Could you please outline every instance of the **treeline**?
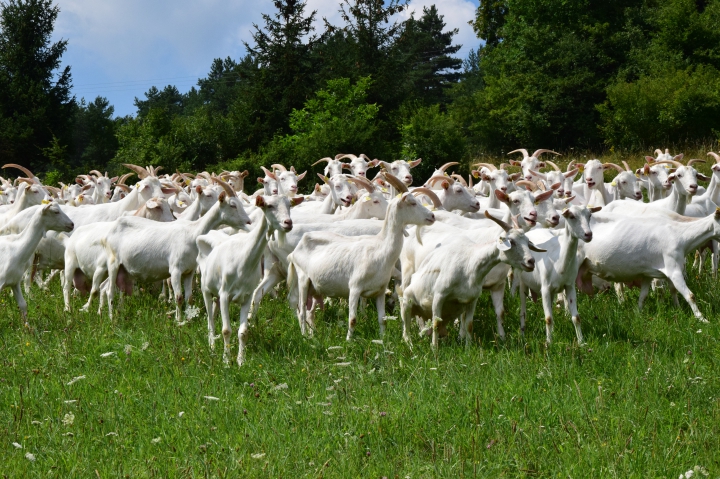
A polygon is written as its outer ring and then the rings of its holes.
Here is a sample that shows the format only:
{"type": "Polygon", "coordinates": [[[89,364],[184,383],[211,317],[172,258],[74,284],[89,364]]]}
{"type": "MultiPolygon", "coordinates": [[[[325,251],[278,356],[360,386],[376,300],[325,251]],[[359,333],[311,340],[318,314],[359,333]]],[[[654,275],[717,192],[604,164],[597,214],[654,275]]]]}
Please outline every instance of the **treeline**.
{"type": "Polygon", "coordinates": [[[341,152],[363,153],[386,160],[415,157],[425,158],[420,176],[445,161],[467,161],[484,153],[496,154],[518,146],[594,150],[610,148],[632,150],[720,138],[720,0],[482,0],[472,24],[483,45],[463,60],[457,58],[456,31],[447,29],[441,12],[434,5],[402,22],[397,18],[408,6],[399,0],[339,0],[341,23],[335,26],[326,20],[321,32],[312,28],[318,16],[299,0],[278,0],[253,31],[244,57],[213,60],[208,75],[186,94],[171,85],[151,89],[134,102],[138,112],[133,117],[113,118],[113,108],[103,97],[87,103],[73,98],[70,70],[59,62],[68,42],[49,42],[58,9],[50,0],[10,0],[2,5],[0,40],[0,151],[5,161],[24,164],[62,178],[103,165],[114,170],[123,162],[164,166],[167,170],[252,169],[278,162],[305,169],[317,159],[341,152]]]}

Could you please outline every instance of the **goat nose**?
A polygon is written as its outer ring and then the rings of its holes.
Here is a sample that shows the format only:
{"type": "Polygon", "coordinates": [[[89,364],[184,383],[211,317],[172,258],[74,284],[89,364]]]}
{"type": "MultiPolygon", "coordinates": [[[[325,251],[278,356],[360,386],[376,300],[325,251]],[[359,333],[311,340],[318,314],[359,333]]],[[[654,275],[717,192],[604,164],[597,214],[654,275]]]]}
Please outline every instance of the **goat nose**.
{"type": "Polygon", "coordinates": [[[287,219],[283,221],[283,226],[287,228],[291,228],[293,225],[293,223],[291,219],[287,219]]]}
{"type": "Polygon", "coordinates": [[[404,181],[408,183],[412,183],[413,179],[412,175],[406,175],[404,181]]]}
{"type": "Polygon", "coordinates": [[[363,176],[363,177],[365,176],[365,172],[361,172],[363,171],[357,173],[358,176],[363,176]]]}
{"type": "Polygon", "coordinates": [[[537,212],[536,210],[532,210],[529,214],[528,216],[533,217],[531,218],[536,218],[537,216],[537,212]]]}
{"type": "Polygon", "coordinates": [[[532,175],[526,175],[525,178],[526,180],[530,181],[534,180],[533,179],[532,175]]]}
{"type": "Polygon", "coordinates": [[[505,193],[507,192],[507,188],[506,186],[502,186],[500,189],[501,191],[505,193]]]}
{"type": "Polygon", "coordinates": [[[591,232],[589,232],[584,234],[585,240],[588,241],[592,240],[593,237],[593,233],[591,232]]]}
{"type": "Polygon", "coordinates": [[[535,259],[531,257],[526,261],[528,266],[533,267],[534,267],[535,263],[535,259]]]}
{"type": "Polygon", "coordinates": [[[553,216],[552,216],[551,220],[553,224],[558,224],[559,222],[559,215],[555,215],[553,216]]]}

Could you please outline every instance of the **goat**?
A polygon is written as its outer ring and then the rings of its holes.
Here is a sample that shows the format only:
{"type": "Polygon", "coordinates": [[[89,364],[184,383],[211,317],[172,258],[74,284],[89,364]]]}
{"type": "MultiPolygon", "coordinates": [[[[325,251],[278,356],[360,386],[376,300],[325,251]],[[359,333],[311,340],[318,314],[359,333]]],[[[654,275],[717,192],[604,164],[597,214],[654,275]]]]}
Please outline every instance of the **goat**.
{"type": "Polygon", "coordinates": [[[213,298],[218,298],[223,325],[222,332],[225,346],[224,353],[224,362],[229,363],[231,326],[229,311],[230,301],[241,304],[240,323],[238,331],[239,349],[237,359],[238,366],[242,365],[245,359],[245,348],[248,332],[248,322],[252,313],[251,308],[252,295],[261,278],[260,261],[269,237],[275,230],[292,231],[293,225],[290,215],[290,206],[303,202],[303,197],[289,199],[283,196],[256,196],[254,205],[263,211],[262,218],[251,232],[246,235],[235,235],[220,244],[215,244],[207,235],[199,236],[196,241],[199,253],[198,263],[201,274],[201,287],[208,317],[208,335],[210,347],[214,350],[215,332],[214,318],[216,310],[213,298]]]}
{"type": "MultiPolygon", "coordinates": [[[[305,234],[295,250],[288,257],[288,289],[296,293],[301,333],[305,333],[307,299],[311,291],[324,296],[348,298],[349,312],[347,340],[351,340],[356,322],[357,307],[360,297],[375,298],[380,334],[384,335],[385,323],[385,292],[402,248],[404,227],[409,224],[432,224],[435,220],[433,213],[416,200],[412,194],[406,192],[390,203],[383,227],[378,235],[350,237],[328,232],[313,232],[305,234]]],[[[402,183],[388,174],[386,179],[393,182],[396,188],[402,188],[402,183]]],[[[314,330],[314,322],[309,327],[314,330]]]]}
{"type": "Polygon", "coordinates": [[[323,174],[327,177],[332,177],[336,175],[343,175],[342,168],[349,168],[349,165],[346,164],[339,161],[339,157],[344,156],[340,154],[333,158],[328,157],[322,158],[311,165],[314,166],[322,162],[327,162],[327,165],[325,166],[323,174]]]}
{"type": "Polygon", "coordinates": [[[28,326],[27,317],[27,304],[23,297],[21,289],[21,282],[26,266],[33,256],[40,241],[48,230],[71,232],[74,226],[71,220],[60,208],[57,204],[51,203],[38,208],[25,229],[19,234],[0,237],[0,290],[6,287],[12,288],[13,294],[26,326],[28,326]]]}
{"type": "Polygon", "coordinates": [[[541,168],[545,167],[545,162],[540,161],[538,157],[544,153],[552,153],[559,156],[560,154],[551,150],[543,149],[538,149],[531,155],[529,155],[527,150],[523,148],[510,151],[508,155],[519,152],[523,154],[523,159],[520,161],[510,160],[510,164],[512,165],[521,167],[522,173],[525,180],[529,181],[533,181],[533,176],[530,170],[538,171],[541,168]]]}
{"type": "Polygon", "coordinates": [[[436,193],[445,209],[449,211],[459,210],[463,212],[474,213],[480,210],[480,201],[461,183],[464,183],[445,176],[433,176],[425,183],[427,187],[432,188],[436,183],[440,182],[441,189],[436,191],[436,193]]]}
{"type": "Polygon", "coordinates": [[[697,306],[694,295],[687,286],[684,276],[685,256],[711,239],[718,239],[720,235],[720,208],[716,208],[714,213],[704,218],[691,218],[671,213],[663,215],[641,216],[625,216],[604,212],[592,217],[593,242],[583,245],[582,252],[585,258],[580,267],[577,280],[583,291],[592,294],[591,274],[608,281],[619,282],[630,282],[641,281],[641,286],[638,306],[641,310],[648,293],[652,278],[667,278],[683,296],[690,306],[696,318],[701,321],[706,321],[697,306]]]}
{"type": "Polygon", "coordinates": [[[526,288],[541,295],[545,315],[547,345],[551,343],[553,324],[553,300],[557,293],[564,291],[567,303],[576,332],[578,342],[582,345],[583,339],[579,315],[578,316],[575,282],[582,258],[577,258],[578,241],[591,242],[593,235],[589,223],[591,213],[599,211],[601,207],[586,208],[574,205],[562,211],[566,226],[555,235],[547,230],[532,230],[527,233],[528,238],[536,245],[547,251],[543,253],[533,254],[536,264],[535,270],[531,272],[519,272],[520,285],[520,316],[521,332],[525,332],[526,302],[526,288]]]}
{"type": "Polygon", "coordinates": [[[569,181],[570,187],[572,184],[572,180],[578,172],[579,168],[568,169],[568,171],[564,172],[553,162],[546,160],[546,163],[553,167],[553,171],[545,173],[541,173],[534,170],[530,170],[531,174],[543,181],[543,182],[548,189],[555,184],[560,184],[559,188],[555,190],[556,198],[560,199],[572,195],[572,187],[567,192],[565,188],[569,181]]]}
{"type": "Polygon", "coordinates": [[[346,158],[350,158],[351,160],[349,167],[352,175],[366,178],[368,169],[378,166],[379,162],[379,159],[370,160],[365,154],[361,154],[358,156],[351,154],[344,154],[335,157],[339,160],[346,158]]]}
{"type": "Polygon", "coordinates": [[[443,321],[461,317],[461,329],[468,345],[471,339],[472,319],[485,277],[498,263],[503,262],[532,271],[535,262],[529,250],[544,251],[534,247],[515,221],[514,228],[486,212],[485,216],[498,224],[504,230],[495,240],[482,244],[476,244],[461,237],[452,237],[437,245],[433,251],[407,281],[407,285],[403,287],[403,296],[401,302],[401,314],[403,321],[403,339],[410,344],[409,325],[411,315],[419,316],[425,319],[432,319],[432,346],[437,349],[438,335],[438,327],[443,321]]]}
{"type": "Polygon", "coordinates": [[[298,192],[298,182],[304,178],[307,172],[298,175],[293,166],[289,171],[282,164],[272,164],[271,167],[275,169],[274,173],[282,191],[289,197],[291,198],[296,196],[298,192]]]}
{"type": "Polygon", "coordinates": [[[402,181],[406,186],[410,186],[413,182],[413,178],[410,170],[420,164],[422,160],[422,159],[411,160],[413,161],[397,160],[391,163],[380,161],[379,163],[391,174],[402,181]]]}
{"type": "Polygon", "coordinates": [[[122,217],[111,225],[103,242],[108,260],[108,308],[112,317],[112,305],[116,284],[126,293],[132,293],[132,285],[135,280],[146,281],[159,281],[170,277],[176,305],[176,323],[181,324],[181,306],[183,302],[183,285],[185,293],[184,301],[190,298],[193,275],[197,267],[197,237],[223,224],[240,229],[251,222],[241,203],[230,186],[216,178],[225,191],[219,195],[218,201],[206,215],[194,222],[182,220],[166,223],[159,223],[136,217],[122,217]]]}

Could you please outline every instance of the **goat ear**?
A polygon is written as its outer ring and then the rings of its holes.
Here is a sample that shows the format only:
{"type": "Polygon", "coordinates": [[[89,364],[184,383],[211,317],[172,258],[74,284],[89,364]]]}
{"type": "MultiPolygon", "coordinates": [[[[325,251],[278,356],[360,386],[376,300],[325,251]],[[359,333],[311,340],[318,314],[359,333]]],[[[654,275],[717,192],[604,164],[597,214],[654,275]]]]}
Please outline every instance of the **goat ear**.
{"type": "Polygon", "coordinates": [[[684,154],[680,153],[682,154],[676,155],[673,159],[676,161],[681,161],[683,159],[684,155],[684,154]]]}
{"type": "Polygon", "coordinates": [[[712,179],[709,177],[705,176],[705,175],[698,172],[697,174],[697,178],[702,181],[709,181],[712,179]]]}
{"type": "Polygon", "coordinates": [[[448,189],[450,185],[448,181],[444,181],[441,183],[441,187],[446,190],[448,189]]]}
{"type": "Polygon", "coordinates": [[[296,206],[302,203],[305,199],[305,197],[303,196],[297,196],[292,198],[291,197],[290,202],[291,206],[296,206]]]}
{"type": "Polygon", "coordinates": [[[341,163],[342,166],[340,167],[343,169],[351,169],[350,165],[346,163],[341,163]]]}
{"type": "Polygon", "coordinates": [[[157,202],[155,198],[154,198],[146,202],[147,207],[151,209],[157,208],[159,207],[159,203],[157,202]]]}
{"type": "Polygon", "coordinates": [[[646,162],[650,163],[655,162],[655,158],[651,156],[645,156],[645,158],[646,162]]]}
{"type": "Polygon", "coordinates": [[[111,178],[110,177],[110,182],[113,183],[115,183],[118,179],[118,177],[116,176],[111,178]]]}
{"type": "Polygon", "coordinates": [[[496,197],[502,202],[507,204],[508,202],[509,204],[509,197],[505,193],[500,190],[497,190],[496,188],[495,193],[496,197]]]}
{"type": "Polygon", "coordinates": [[[201,186],[199,185],[198,184],[195,188],[196,193],[201,194],[203,190],[201,186]]]}
{"type": "Polygon", "coordinates": [[[375,167],[379,164],[379,160],[377,159],[375,159],[368,162],[368,168],[375,167]]]}
{"type": "Polygon", "coordinates": [[[509,179],[514,182],[518,180],[522,175],[522,173],[515,173],[511,175],[510,174],[509,179]]]}
{"type": "Polygon", "coordinates": [[[576,163],[575,165],[578,169],[580,172],[584,171],[585,165],[584,163],[576,163]]]}
{"type": "Polygon", "coordinates": [[[226,200],[227,196],[226,192],[224,191],[222,191],[219,196],[218,199],[218,201],[222,203],[223,202],[226,200]]]}
{"type": "Polygon", "coordinates": [[[720,207],[716,207],[715,213],[714,214],[715,218],[720,218],[720,207]]]}
{"type": "Polygon", "coordinates": [[[255,197],[255,206],[258,207],[262,207],[266,204],[263,196],[261,195],[259,195],[255,197]]]}
{"type": "Polygon", "coordinates": [[[532,243],[533,242],[528,242],[528,246],[531,251],[538,252],[542,253],[547,251],[547,250],[539,248],[532,243]]]}
{"type": "Polygon", "coordinates": [[[410,168],[413,168],[420,164],[422,160],[423,159],[419,158],[418,159],[408,162],[410,168]]]}
{"type": "Polygon", "coordinates": [[[317,173],[318,177],[326,184],[330,183],[329,182],[329,180],[326,176],[319,174],[321,173],[317,173]]]}
{"type": "Polygon", "coordinates": [[[301,174],[297,176],[297,181],[299,181],[303,179],[306,175],[307,171],[306,171],[301,174]]]}
{"type": "Polygon", "coordinates": [[[562,210],[561,215],[566,218],[569,218],[571,214],[571,213],[569,209],[570,208],[566,208],[562,210]]]}
{"type": "Polygon", "coordinates": [[[516,160],[511,160],[509,161],[510,165],[516,166],[520,166],[522,164],[516,160]]]}
{"type": "Polygon", "coordinates": [[[579,172],[579,168],[575,168],[570,171],[563,174],[566,178],[574,178],[577,174],[579,172]]]}
{"type": "Polygon", "coordinates": [[[544,162],[539,162],[538,167],[540,168],[544,168],[546,165],[546,163],[544,162]]]}
{"type": "Polygon", "coordinates": [[[546,200],[551,197],[554,193],[554,190],[549,190],[535,196],[535,204],[538,204],[546,200]]]}
{"type": "Polygon", "coordinates": [[[594,213],[599,212],[602,208],[602,206],[597,206],[593,207],[590,207],[588,208],[591,213],[594,213]]]}
{"type": "Polygon", "coordinates": [[[265,182],[264,178],[258,177],[257,179],[258,183],[264,184],[265,182]]]}
{"type": "Polygon", "coordinates": [[[510,249],[511,245],[510,241],[506,238],[498,238],[497,246],[498,250],[502,251],[506,251],[510,249]]]}

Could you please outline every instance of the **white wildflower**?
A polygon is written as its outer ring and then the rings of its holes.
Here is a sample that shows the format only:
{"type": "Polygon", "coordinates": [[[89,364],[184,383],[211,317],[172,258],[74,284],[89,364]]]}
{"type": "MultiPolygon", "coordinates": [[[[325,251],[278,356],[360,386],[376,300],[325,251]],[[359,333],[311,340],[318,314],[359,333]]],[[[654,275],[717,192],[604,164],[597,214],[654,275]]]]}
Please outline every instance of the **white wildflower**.
{"type": "Polygon", "coordinates": [[[190,320],[193,319],[199,315],[200,311],[199,307],[193,306],[188,306],[185,311],[185,316],[186,320],[190,320]]]}
{"type": "Polygon", "coordinates": [[[132,351],[133,347],[131,345],[127,344],[126,344],[124,348],[124,351],[126,355],[130,355],[132,351]]]}
{"type": "Polygon", "coordinates": [[[341,363],[336,363],[333,365],[340,367],[347,367],[351,365],[351,362],[339,362],[341,363]]]}
{"type": "Polygon", "coordinates": [[[331,346],[327,348],[328,351],[335,350],[339,350],[344,348],[341,346],[331,346]]]}
{"type": "Polygon", "coordinates": [[[69,386],[75,383],[80,380],[86,379],[86,376],[84,375],[80,375],[82,376],[75,377],[65,385],[69,386]]]}
{"type": "Polygon", "coordinates": [[[397,320],[397,316],[388,315],[383,318],[387,321],[393,321],[397,320]]]}
{"type": "Polygon", "coordinates": [[[144,351],[148,348],[150,343],[146,341],[146,342],[143,343],[141,347],[141,350],[144,351]]]}
{"type": "Polygon", "coordinates": [[[22,449],[23,447],[22,445],[16,442],[13,442],[12,444],[15,448],[22,449]]]}
{"type": "Polygon", "coordinates": [[[181,411],[178,413],[178,417],[182,417],[185,413],[184,411],[181,411]]]}
{"type": "Polygon", "coordinates": [[[282,383],[274,387],[275,391],[276,390],[288,389],[288,384],[286,383],[282,383]]]}
{"type": "Polygon", "coordinates": [[[63,434],[62,435],[62,436],[73,437],[74,437],[74,434],[72,432],[68,432],[63,434]]]}
{"type": "Polygon", "coordinates": [[[35,425],[39,425],[43,424],[39,421],[35,420],[31,422],[31,424],[35,425]]]}
{"type": "Polygon", "coordinates": [[[110,351],[112,352],[107,352],[100,355],[101,358],[106,358],[117,354],[116,353],[115,351],[110,351]]]}
{"type": "Polygon", "coordinates": [[[697,330],[697,333],[702,333],[702,329],[698,329],[700,330],[697,330]]]}
{"type": "Polygon", "coordinates": [[[371,342],[375,344],[384,345],[383,340],[372,340],[371,342]]]}
{"type": "Polygon", "coordinates": [[[26,459],[27,459],[32,462],[33,462],[37,459],[36,458],[34,454],[28,452],[28,453],[25,454],[26,459]]]}
{"type": "Polygon", "coordinates": [[[115,432],[110,432],[105,435],[106,437],[111,436],[117,436],[119,435],[115,432]]]}
{"type": "Polygon", "coordinates": [[[254,459],[260,459],[264,457],[265,455],[265,453],[255,453],[250,456],[254,459]]]}
{"type": "Polygon", "coordinates": [[[157,444],[161,442],[161,438],[159,437],[152,439],[151,442],[153,444],[157,444]]]}
{"type": "Polygon", "coordinates": [[[65,400],[64,403],[67,404],[72,404],[78,401],[76,400],[65,400]]]}
{"type": "Polygon", "coordinates": [[[71,412],[70,412],[66,414],[65,415],[62,420],[62,424],[65,426],[69,426],[73,425],[75,417],[73,413],[71,412]]]}
{"type": "Polygon", "coordinates": [[[203,396],[205,399],[213,401],[219,401],[220,399],[220,398],[212,396],[203,396]]]}

